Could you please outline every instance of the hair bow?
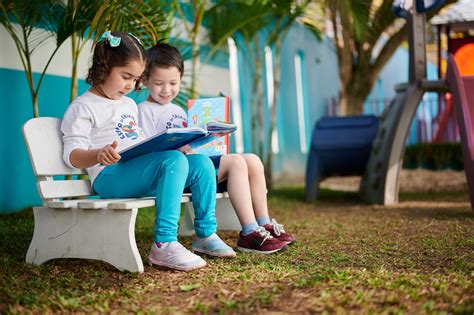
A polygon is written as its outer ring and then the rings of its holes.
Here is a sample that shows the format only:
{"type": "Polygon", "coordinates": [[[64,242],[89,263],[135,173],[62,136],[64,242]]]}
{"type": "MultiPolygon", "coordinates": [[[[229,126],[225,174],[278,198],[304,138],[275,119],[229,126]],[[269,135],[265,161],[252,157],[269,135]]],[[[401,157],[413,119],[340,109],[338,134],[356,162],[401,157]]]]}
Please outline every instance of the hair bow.
{"type": "Polygon", "coordinates": [[[100,41],[105,40],[107,40],[109,44],[111,47],[115,47],[119,46],[121,42],[121,38],[119,37],[113,36],[110,31],[107,31],[103,33],[100,38],[100,41]]]}

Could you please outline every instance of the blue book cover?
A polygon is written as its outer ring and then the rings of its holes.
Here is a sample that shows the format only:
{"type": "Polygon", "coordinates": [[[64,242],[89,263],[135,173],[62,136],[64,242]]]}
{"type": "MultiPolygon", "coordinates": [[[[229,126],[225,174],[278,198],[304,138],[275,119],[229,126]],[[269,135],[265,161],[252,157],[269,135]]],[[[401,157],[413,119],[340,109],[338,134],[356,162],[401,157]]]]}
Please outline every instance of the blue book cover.
{"type": "MultiPolygon", "coordinates": [[[[188,127],[201,127],[210,122],[223,122],[228,123],[230,120],[230,97],[224,97],[207,98],[195,99],[188,100],[188,127]]],[[[230,144],[228,135],[221,137],[215,137],[206,144],[202,145],[198,148],[192,148],[198,153],[208,155],[207,156],[228,154],[230,144]]]]}
{"type": "Polygon", "coordinates": [[[206,130],[199,128],[170,128],[162,133],[158,134],[130,147],[118,152],[122,156],[120,161],[124,162],[139,156],[153,152],[156,152],[170,150],[175,150],[196,140],[204,137],[208,134],[206,130]]]}
{"type": "Polygon", "coordinates": [[[222,135],[231,133],[237,129],[236,125],[219,122],[208,122],[202,128],[198,127],[182,128],[171,128],[166,130],[161,133],[147,139],[123,150],[118,153],[122,156],[120,161],[124,162],[139,156],[153,152],[155,152],[178,149],[186,145],[190,145],[193,150],[197,150],[201,147],[213,142],[222,137],[222,135]]]}

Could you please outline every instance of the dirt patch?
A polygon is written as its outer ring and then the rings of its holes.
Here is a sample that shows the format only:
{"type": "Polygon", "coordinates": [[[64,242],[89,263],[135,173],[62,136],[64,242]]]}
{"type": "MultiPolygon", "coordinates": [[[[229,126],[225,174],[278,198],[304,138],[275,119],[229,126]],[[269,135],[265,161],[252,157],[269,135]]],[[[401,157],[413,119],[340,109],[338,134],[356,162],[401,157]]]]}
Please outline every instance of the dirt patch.
{"type": "MultiPolygon", "coordinates": [[[[464,171],[453,171],[451,170],[435,171],[423,169],[410,170],[402,169],[400,176],[400,192],[436,192],[459,191],[467,191],[467,183],[464,171]]],[[[351,191],[358,191],[361,178],[360,176],[352,176],[348,177],[331,177],[324,180],[320,183],[320,187],[334,190],[351,191]]]]}

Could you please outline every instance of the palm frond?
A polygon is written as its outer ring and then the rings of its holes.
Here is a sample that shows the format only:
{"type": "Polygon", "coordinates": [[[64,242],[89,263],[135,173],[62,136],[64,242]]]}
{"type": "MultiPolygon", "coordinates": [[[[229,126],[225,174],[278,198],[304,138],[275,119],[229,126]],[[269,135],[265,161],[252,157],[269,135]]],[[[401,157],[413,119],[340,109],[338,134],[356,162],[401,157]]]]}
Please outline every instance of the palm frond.
{"type": "MultiPolygon", "coordinates": [[[[125,2],[109,0],[102,3],[96,11],[95,15],[92,19],[90,26],[91,33],[99,35],[108,30],[127,32],[133,33],[143,43],[145,47],[149,47],[155,44],[157,40],[165,35],[169,34],[170,29],[170,16],[166,10],[170,5],[157,0],[147,1],[139,1],[125,2]]],[[[98,37],[96,35],[94,41],[97,41],[98,37]]]]}
{"type": "Polygon", "coordinates": [[[364,37],[367,33],[371,26],[370,22],[372,22],[370,18],[372,6],[372,1],[368,0],[359,0],[357,1],[341,1],[348,3],[347,9],[348,9],[351,15],[353,25],[355,40],[357,42],[362,42],[364,37]]]}
{"type": "Polygon", "coordinates": [[[214,55],[216,51],[226,44],[228,37],[234,38],[237,45],[242,38],[246,42],[250,42],[257,32],[263,29],[267,25],[271,23],[271,15],[268,11],[265,3],[260,1],[240,1],[230,2],[222,1],[215,5],[205,13],[204,18],[209,30],[209,40],[213,48],[209,54],[210,56],[214,55]]]}

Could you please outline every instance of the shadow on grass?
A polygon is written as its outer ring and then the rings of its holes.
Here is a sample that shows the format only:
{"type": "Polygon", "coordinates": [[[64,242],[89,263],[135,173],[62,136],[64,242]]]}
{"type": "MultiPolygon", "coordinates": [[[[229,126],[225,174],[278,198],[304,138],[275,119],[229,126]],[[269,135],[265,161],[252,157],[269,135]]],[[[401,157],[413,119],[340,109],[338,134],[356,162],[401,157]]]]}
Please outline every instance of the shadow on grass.
{"type": "Polygon", "coordinates": [[[17,213],[4,215],[0,216],[0,258],[5,254],[16,260],[24,261],[29,244],[32,238],[34,226],[32,209],[27,209],[17,213]]]}
{"type": "Polygon", "coordinates": [[[448,192],[437,193],[431,192],[406,192],[400,193],[399,199],[403,206],[403,208],[398,211],[404,215],[411,218],[430,218],[438,220],[461,219],[474,219],[474,211],[472,211],[468,195],[466,191],[450,191],[448,192]]]}
{"type": "MultiPolygon", "coordinates": [[[[0,259],[4,262],[8,261],[18,263],[16,265],[25,263],[25,259],[28,248],[33,236],[34,226],[34,218],[32,209],[26,209],[17,213],[2,215],[0,217],[0,259]]],[[[78,266],[90,264],[90,262],[97,264],[109,265],[105,263],[93,260],[74,259],[66,258],[63,259],[59,258],[53,260],[55,265],[67,264],[72,261],[76,261],[78,266]],[[89,261],[86,263],[83,261],[89,261]]],[[[46,266],[50,265],[50,262],[47,262],[41,266],[46,266]]],[[[117,270],[111,266],[111,270],[117,270]]]]}
{"type": "MultiPolygon", "coordinates": [[[[411,218],[430,218],[438,220],[461,219],[470,219],[474,218],[474,211],[470,211],[466,209],[466,205],[469,201],[469,197],[465,191],[444,192],[440,193],[426,192],[404,192],[399,195],[400,204],[395,206],[370,205],[363,200],[358,192],[343,191],[339,191],[321,188],[319,197],[315,202],[307,203],[304,196],[305,191],[303,186],[292,186],[290,187],[279,187],[270,191],[267,197],[285,205],[299,203],[310,205],[330,207],[332,212],[341,207],[352,206],[362,206],[375,207],[377,211],[387,211],[394,214],[396,213],[403,216],[411,218]]],[[[319,207],[318,207],[318,211],[324,211],[319,207]]]]}
{"type": "Polygon", "coordinates": [[[469,196],[467,191],[457,191],[435,192],[428,191],[424,192],[401,192],[399,195],[399,201],[420,201],[424,200],[432,202],[436,201],[443,202],[441,201],[452,202],[469,202],[469,196]]]}
{"type": "MultiPolygon", "coordinates": [[[[113,292],[134,280],[138,275],[119,271],[114,267],[102,261],[83,259],[60,258],[49,261],[39,266],[25,263],[26,254],[33,235],[34,227],[34,217],[31,209],[27,209],[22,212],[0,216],[0,313],[9,313],[7,305],[15,305],[29,309],[34,308],[39,305],[51,311],[61,311],[77,309],[77,292],[83,287],[90,288],[81,293],[85,296],[92,287],[100,291],[108,290],[113,292]]],[[[12,310],[13,313],[23,312],[12,310]]]]}
{"type": "Polygon", "coordinates": [[[414,206],[404,206],[403,208],[391,209],[387,211],[397,211],[401,215],[408,218],[413,219],[423,219],[446,220],[458,219],[461,220],[470,219],[474,219],[474,212],[468,208],[464,207],[457,206],[433,208],[432,206],[422,207],[416,205],[414,206]]]}
{"type": "MultiPolygon", "coordinates": [[[[318,198],[315,202],[326,202],[359,203],[363,203],[358,192],[338,191],[322,188],[320,190],[320,194],[318,198]]],[[[304,187],[300,186],[293,186],[291,187],[281,187],[273,189],[269,192],[268,197],[276,199],[284,199],[290,201],[301,202],[305,202],[305,192],[304,187]]]]}

